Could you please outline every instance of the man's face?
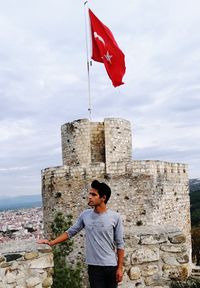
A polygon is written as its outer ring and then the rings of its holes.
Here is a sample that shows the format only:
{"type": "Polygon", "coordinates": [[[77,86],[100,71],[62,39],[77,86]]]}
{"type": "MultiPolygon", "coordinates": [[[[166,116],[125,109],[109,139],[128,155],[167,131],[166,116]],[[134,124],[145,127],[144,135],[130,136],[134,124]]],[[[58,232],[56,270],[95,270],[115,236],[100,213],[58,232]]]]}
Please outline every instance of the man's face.
{"type": "Polygon", "coordinates": [[[100,205],[103,201],[104,203],[104,197],[100,198],[100,195],[99,195],[97,190],[93,188],[92,187],[89,191],[88,200],[88,205],[94,207],[100,205]]]}

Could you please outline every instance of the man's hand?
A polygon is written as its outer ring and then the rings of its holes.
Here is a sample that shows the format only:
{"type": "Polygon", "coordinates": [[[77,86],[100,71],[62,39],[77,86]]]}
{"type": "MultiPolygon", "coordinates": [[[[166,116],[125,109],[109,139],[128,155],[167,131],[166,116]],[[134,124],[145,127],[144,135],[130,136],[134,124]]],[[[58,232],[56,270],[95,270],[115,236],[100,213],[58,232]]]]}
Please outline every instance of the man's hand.
{"type": "Polygon", "coordinates": [[[51,242],[49,240],[45,239],[40,239],[35,242],[38,244],[46,244],[50,246],[52,246],[51,242]]]}
{"type": "Polygon", "coordinates": [[[117,249],[118,261],[118,265],[116,273],[116,277],[117,283],[121,282],[123,278],[123,265],[124,253],[124,249],[117,249]]]}
{"type": "Polygon", "coordinates": [[[53,246],[66,240],[69,238],[67,232],[65,232],[59,236],[55,239],[50,241],[46,239],[41,239],[36,241],[36,243],[41,244],[46,244],[50,246],[53,246]]]}
{"type": "Polygon", "coordinates": [[[121,282],[123,278],[123,269],[121,268],[117,268],[116,275],[116,277],[117,283],[121,282]]]}

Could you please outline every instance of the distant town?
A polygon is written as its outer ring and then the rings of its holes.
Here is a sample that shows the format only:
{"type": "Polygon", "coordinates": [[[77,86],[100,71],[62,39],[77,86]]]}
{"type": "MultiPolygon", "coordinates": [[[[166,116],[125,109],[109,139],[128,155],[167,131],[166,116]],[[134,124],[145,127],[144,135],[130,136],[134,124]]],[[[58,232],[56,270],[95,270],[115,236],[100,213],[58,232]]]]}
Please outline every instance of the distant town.
{"type": "Polygon", "coordinates": [[[8,197],[4,196],[3,198],[1,195],[0,200],[0,211],[11,210],[15,210],[24,208],[41,207],[42,205],[42,199],[41,194],[37,194],[33,195],[25,195],[12,197],[8,197]]]}
{"type": "Polygon", "coordinates": [[[34,239],[38,239],[42,237],[43,235],[43,212],[41,207],[35,207],[33,208],[26,208],[15,210],[7,210],[0,212],[0,243],[9,242],[7,241],[13,240],[34,239]]]}
{"type": "MultiPolygon", "coordinates": [[[[41,195],[37,195],[27,196],[21,196],[17,197],[0,199],[0,243],[7,242],[11,240],[36,239],[43,237],[43,217],[42,202],[41,195]]],[[[199,205],[200,182],[200,178],[196,179],[190,179],[190,186],[191,208],[191,216],[193,225],[200,222],[200,218],[199,205]],[[199,213],[197,216],[197,211],[199,213]]]]}

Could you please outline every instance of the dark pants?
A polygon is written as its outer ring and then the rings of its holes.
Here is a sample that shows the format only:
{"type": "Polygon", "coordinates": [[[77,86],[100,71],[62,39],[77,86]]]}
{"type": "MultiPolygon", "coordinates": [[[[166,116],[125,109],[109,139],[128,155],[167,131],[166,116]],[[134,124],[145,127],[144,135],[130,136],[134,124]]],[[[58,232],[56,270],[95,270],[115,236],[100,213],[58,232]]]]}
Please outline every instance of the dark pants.
{"type": "Polygon", "coordinates": [[[92,288],[116,288],[117,286],[116,277],[116,273],[117,267],[115,266],[99,266],[89,265],[88,267],[88,271],[90,286],[92,288]]]}

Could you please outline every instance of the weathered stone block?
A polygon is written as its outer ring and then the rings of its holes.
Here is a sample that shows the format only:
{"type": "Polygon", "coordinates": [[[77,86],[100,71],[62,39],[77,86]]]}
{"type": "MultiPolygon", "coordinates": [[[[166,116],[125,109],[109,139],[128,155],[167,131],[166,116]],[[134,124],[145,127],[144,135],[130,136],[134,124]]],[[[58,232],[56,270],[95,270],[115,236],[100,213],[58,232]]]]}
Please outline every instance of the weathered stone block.
{"type": "Polygon", "coordinates": [[[177,235],[171,236],[169,236],[169,239],[171,243],[176,244],[185,243],[186,242],[186,238],[185,235],[181,234],[177,235]]]}
{"type": "Polygon", "coordinates": [[[157,275],[147,277],[144,279],[144,283],[145,281],[146,286],[155,285],[161,285],[163,281],[164,280],[162,280],[160,275],[156,274],[157,275]]]}
{"type": "Polygon", "coordinates": [[[183,281],[186,280],[189,275],[189,267],[185,265],[177,266],[170,265],[166,264],[164,264],[162,269],[164,273],[163,274],[164,277],[171,279],[183,281]]]}
{"type": "Polygon", "coordinates": [[[151,276],[157,273],[158,273],[159,269],[157,265],[148,265],[144,267],[142,267],[142,276],[147,277],[147,276],[151,276]]]}
{"type": "Polygon", "coordinates": [[[176,255],[174,256],[172,256],[168,254],[163,254],[161,257],[161,258],[165,264],[174,265],[179,265],[179,264],[176,259],[176,255]]]}
{"type": "Polygon", "coordinates": [[[36,286],[40,284],[41,286],[41,279],[38,277],[30,277],[30,278],[26,280],[26,282],[27,288],[31,288],[36,286]]]}
{"type": "MultiPolygon", "coordinates": [[[[126,234],[124,238],[125,242],[128,247],[135,247],[135,245],[137,245],[140,241],[140,237],[136,235],[130,235],[126,234]]],[[[126,221],[128,217],[127,215],[126,219],[126,221]]]]}
{"type": "Polygon", "coordinates": [[[163,243],[167,241],[166,236],[165,236],[161,234],[162,235],[149,235],[141,236],[140,239],[140,243],[143,245],[149,245],[163,243]]]}
{"type": "Polygon", "coordinates": [[[46,255],[41,257],[37,259],[32,260],[29,264],[29,268],[34,269],[42,269],[49,268],[53,267],[53,255],[49,254],[51,255],[46,255]]]}
{"type": "Polygon", "coordinates": [[[31,260],[36,258],[40,255],[39,254],[38,252],[26,252],[24,256],[24,259],[29,260],[31,260]]]}
{"type": "Polygon", "coordinates": [[[131,267],[128,272],[128,275],[131,280],[137,280],[141,277],[141,273],[139,267],[131,267]]]}
{"type": "Polygon", "coordinates": [[[6,282],[9,284],[15,283],[16,281],[16,275],[13,273],[8,272],[6,275],[6,282]]]}
{"type": "Polygon", "coordinates": [[[0,268],[6,268],[11,266],[11,263],[4,262],[0,264],[0,268]]]}
{"type": "Polygon", "coordinates": [[[189,262],[189,256],[186,254],[182,256],[177,256],[177,258],[176,258],[179,263],[181,264],[185,264],[189,262]]]}
{"type": "Polygon", "coordinates": [[[122,282],[118,284],[118,288],[137,288],[135,287],[139,288],[137,287],[141,288],[145,288],[145,287],[144,283],[142,279],[134,280],[130,280],[129,275],[128,277],[127,273],[124,273],[123,281],[122,282]]]}
{"type": "MultiPolygon", "coordinates": [[[[40,248],[42,247],[38,248],[38,252],[43,253],[51,253],[52,252],[52,248],[49,247],[45,248],[40,248]]],[[[41,245],[40,244],[40,246],[41,246],[41,245]]]]}
{"type": "Polygon", "coordinates": [[[151,277],[146,277],[144,281],[147,287],[148,286],[155,284],[154,283],[154,279],[151,277]]]}
{"type": "Polygon", "coordinates": [[[179,253],[186,252],[187,250],[186,246],[182,245],[161,245],[160,249],[163,251],[173,253],[179,253]]]}
{"type": "Polygon", "coordinates": [[[122,264],[126,267],[130,266],[131,264],[131,255],[130,251],[125,250],[124,263],[122,264]]]}
{"type": "Polygon", "coordinates": [[[47,277],[47,279],[46,277],[42,283],[42,287],[45,288],[51,287],[53,283],[52,277],[47,277]]]}
{"type": "Polygon", "coordinates": [[[138,264],[157,261],[159,260],[159,249],[155,247],[150,248],[146,247],[142,247],[140,248],[139,248],[135,251],[132,253],[131,258],[131,264],[138,264]]]}

